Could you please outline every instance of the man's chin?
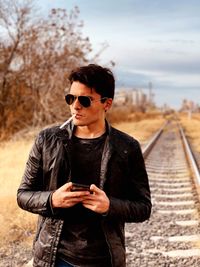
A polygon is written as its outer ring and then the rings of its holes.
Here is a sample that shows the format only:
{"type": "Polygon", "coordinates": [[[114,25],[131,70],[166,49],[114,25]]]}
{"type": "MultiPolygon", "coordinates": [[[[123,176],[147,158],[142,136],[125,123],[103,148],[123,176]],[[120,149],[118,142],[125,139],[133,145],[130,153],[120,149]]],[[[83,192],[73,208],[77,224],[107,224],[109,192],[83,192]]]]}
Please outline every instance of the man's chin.
{"type": "Polygon", "coordinates": [[[83,122],[78,120],[75,120],[73,121],[75,126],[86,126],[87,124],[83,122]]]}

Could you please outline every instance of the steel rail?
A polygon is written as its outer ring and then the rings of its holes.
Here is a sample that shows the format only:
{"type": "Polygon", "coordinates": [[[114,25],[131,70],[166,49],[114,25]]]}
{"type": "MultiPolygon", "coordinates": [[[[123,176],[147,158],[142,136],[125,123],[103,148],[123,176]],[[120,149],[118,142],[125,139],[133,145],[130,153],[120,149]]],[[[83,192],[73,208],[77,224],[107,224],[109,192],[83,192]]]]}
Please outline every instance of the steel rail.
{"type": "MultiPolygon", "coordinates": [[[[199,169],[190,145],[180,124],[178,123],[177,122],[179,129],[180,135],[182,139],[188,161],[190,165],[195,177],[196,177],[196,182],[199,187],[200,183],[200,171],[199,169]]],[[[161,135],[164,129],[167,125],[169,122],[167,121],[161,128],[161,129],[157,131],[147,144],[142,150],[143,155],[146,160],[146,158],[147,156],[153,148],[155,144],[161,135]]]]}
{"type": "Polygon", "coordinates": [[[186,153],[189,162],[193,172],[196,178],[197,185],[200,185],[200,171],[196,162],[195,157],[193,153],[190,145],[180,124],[179,125],[179,130],[181,135],[181,139],[182,138],[186,153]]]}
{"type": "Polygon", "coordinates": [[[168,123],[168,120],[153,136],[147,144],[142,150],[142,152],[145,159],[149,153],[152,149],[156,142],[158,140],[164,129],[168,123]]]}

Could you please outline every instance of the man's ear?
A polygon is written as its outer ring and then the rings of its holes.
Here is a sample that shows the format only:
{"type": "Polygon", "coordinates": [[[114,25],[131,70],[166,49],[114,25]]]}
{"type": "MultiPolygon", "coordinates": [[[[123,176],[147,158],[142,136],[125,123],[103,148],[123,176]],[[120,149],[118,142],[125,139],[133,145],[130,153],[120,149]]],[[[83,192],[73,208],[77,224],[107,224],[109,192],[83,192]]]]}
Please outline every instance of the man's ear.
{"type": "Polygon", "coordinates": [[[106,99],[104,107],[106,113],[110,108],[111,108],[113,100],[112,98],[107,98],[109,99],[106,99]]]}

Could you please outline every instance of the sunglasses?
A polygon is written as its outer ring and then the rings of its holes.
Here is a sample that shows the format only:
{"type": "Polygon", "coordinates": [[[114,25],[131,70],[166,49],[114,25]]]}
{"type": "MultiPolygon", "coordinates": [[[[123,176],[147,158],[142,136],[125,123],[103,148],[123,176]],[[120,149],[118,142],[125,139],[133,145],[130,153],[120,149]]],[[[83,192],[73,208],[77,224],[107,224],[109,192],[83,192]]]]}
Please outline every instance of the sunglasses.
{"type": "Polygon", "coordinates": [[[77,98],[79,102],[83,107],[85,107],[86,108],[91,106],[92,102],[96,102],[101,101],[105,99],[107,99],[107,97],[100,98],[99,100],[94,100],[89,96],[77,96],[70,94],[68,94],[65,96],[65,100],[68,105],[72,105],[75,101],[77,98]]]}

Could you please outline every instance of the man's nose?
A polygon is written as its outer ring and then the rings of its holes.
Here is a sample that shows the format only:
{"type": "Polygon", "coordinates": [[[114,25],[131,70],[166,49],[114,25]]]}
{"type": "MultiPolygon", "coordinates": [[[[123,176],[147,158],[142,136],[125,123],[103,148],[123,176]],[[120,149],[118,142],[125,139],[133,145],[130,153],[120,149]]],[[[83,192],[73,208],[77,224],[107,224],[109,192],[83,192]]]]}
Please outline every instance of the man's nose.
{"type": "Polygon", "coordinates": [[[74,109],[78,109],[82,108],[82,106],[79,101],[78,98],[76,98],[73,104],[74,109]]]}

